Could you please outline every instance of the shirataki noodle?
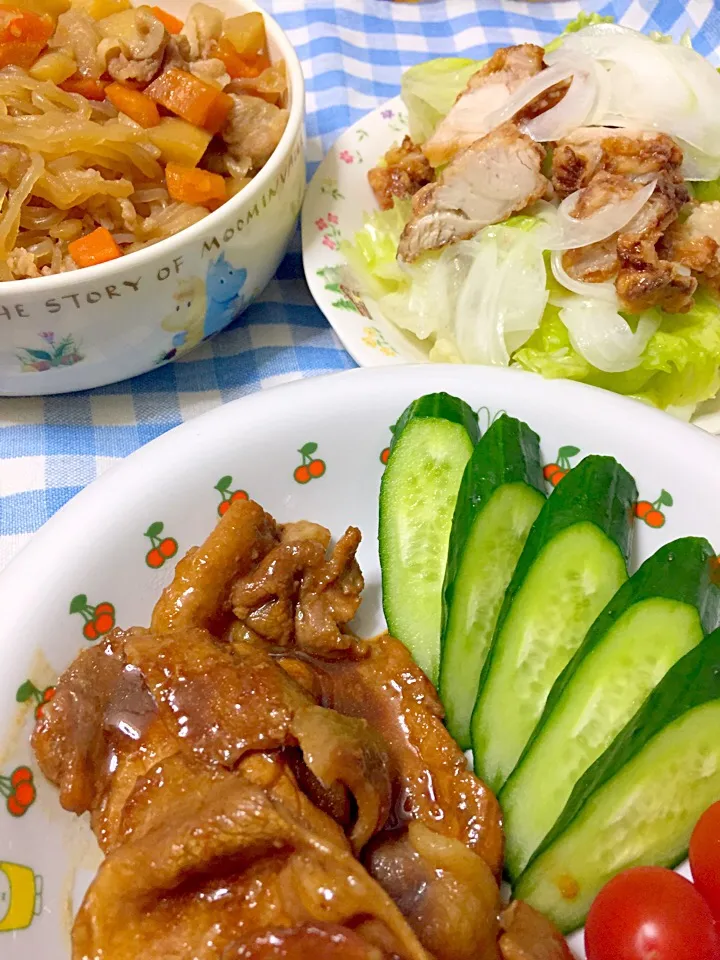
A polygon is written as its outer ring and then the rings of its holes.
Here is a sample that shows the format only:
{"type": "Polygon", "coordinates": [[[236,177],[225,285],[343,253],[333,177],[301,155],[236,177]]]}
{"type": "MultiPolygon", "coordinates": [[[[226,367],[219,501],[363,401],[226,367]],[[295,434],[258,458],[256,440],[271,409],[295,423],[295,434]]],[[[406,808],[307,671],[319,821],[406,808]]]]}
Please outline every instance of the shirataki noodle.
{"type": "Polygon", "coordinates": [[[287,122],[285,64],[270,64],[261,13],[228,18],[203,3],[194,5],[179,33],[166,13],[158,8],[130,7],[127,0],[100,0],[74,5],[54,19],[57,2],[47,0],[48,11],[39,13],[0,4],[0,279],[7,280],[53,274],[128,254],[173,235],[195,223],[240,190],[265,163],[278,143],[287,122]],[[109,253],[87,254],[88,242],[73,255],[73,242],[101,230],[110,232],[109,253]],[[35,39],[38,28],[45,28],[46,41],[35,39]]]}

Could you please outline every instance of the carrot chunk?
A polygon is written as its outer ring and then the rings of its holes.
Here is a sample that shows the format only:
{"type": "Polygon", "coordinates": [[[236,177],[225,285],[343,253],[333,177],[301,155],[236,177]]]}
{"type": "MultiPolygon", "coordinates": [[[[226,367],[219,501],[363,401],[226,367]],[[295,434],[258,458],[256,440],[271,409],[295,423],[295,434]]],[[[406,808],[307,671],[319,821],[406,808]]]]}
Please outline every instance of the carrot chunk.
{"type": "Polygon", "coordinates": [[[102,80],[76,75],[71,77],[59,84],[60,88],[66,92],[79,94],[90,100],[101,101],[105,100],[105,93],[108,82],[102,80]]]}
{"type": "Polygon", "coordinates": [[[230,77],[234,79],[241,78],[257,78],[264,68],[261,63],[261,58],[256,55],[243,55],[238,52],[230,40],[225,37],[221,37],[217,44],[215,56],[222,61],[230,77]]]}
{"type": "Polygon", "coordinates": [[[48,14],[39,14],[8,5],[0,4],[0,69],[13,64],[26,69],[30,68],[46,45],[54,29],[53,19],[48,14]]]}
{"type": "Polygon", "coordinates": [[[174,114],[197,126],[205,129],[212,134],[218,133],[222,127],[233,104],[231,97],[188,72],[177,68],[170,68],[154,80],[145,90],[145,94],[174,114]]]}
{"type": "Polygon", "coordinates": [[[163,24],[169,33],[175,35],[180,33],[183,27],[183,22],[172,14],[157,6],[152,6],[150,9],[155,17],[163,24]]]}
{"type": "Polygon", "coordinates": [[[143,127],[148,128],[160,124],[160,115],[156,103],[150,97],[139,91],[133,90],[116,81],[105,87],[105,93],[108,100],[121,112],[143,127]]]}
{"type": "Polygon", "coordinates": [[[108,230],[104,227],[99,227],[92,232],[69,243],[68,248],[71,257],[78,267],[85,267],[106,262],[121,256],[121,250],[108,230]]]}
{"type": "Polygon", "coordinates": [[[227,193],[226,182],[222,176],[200,169],[172,162],[167,164],[165,172],[168,191],[171,197],[178,201],[209,206],[213,208],[227,199],[227,193]]]}

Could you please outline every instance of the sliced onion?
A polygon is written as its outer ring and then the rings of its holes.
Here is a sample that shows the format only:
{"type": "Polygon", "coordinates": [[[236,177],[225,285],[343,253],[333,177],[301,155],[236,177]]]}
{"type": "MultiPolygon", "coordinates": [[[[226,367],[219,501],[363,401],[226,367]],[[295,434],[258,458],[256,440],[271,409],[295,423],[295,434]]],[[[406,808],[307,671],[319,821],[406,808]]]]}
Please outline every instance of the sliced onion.
{"type": "Polygon", "coordinates": [[[584,298],[601,300],[612,304],[616,310],[618,301],[615,285],[612,281],[594,283],[576,280],[569,275],[564,268],[562,263],[563,251],[556,250],[551,253],[551,270],[554,277],[564,288],[584,298]]]}
{"type": "Polygon", "coordinates": [[[587,57],[577,56],[566,57],[563,61],[541,71],[521,84],[499,109],[495,110],[487,117],[484,125],[490,130],[494,129],[512,118],[522,109],[553,86],[576,75],[581,79],[581,84],[592,86],[592,96],[589,102],[587,116],[577,120],[575,126],[584,122],[591,112],[595,101],[595,76],[592,64],[587,57]]]}
{"type": "Polygon", "coordinates": [[[562,233],[556,206],[545,200],[539,200],[525,210],[527,216],[536,218],[537,222],[533,229],[533,237],[536,243],[544,250],[562,249],[561,239],[562,233]]]}
{"type": "Polygon", "coordinates": [[[560,234],[555,249],[572,249],[585,246],[606,239],[623,228],[643,207],[654,191],[657,182],[654,178],[628,199],[606,204],[591,216],[584,218],[575,218],[571,214],[574,209],[581,191],[577,191],[562,201],[557,211],[560,234]]]}
{"type": "Polygon", "coordinates": [[[566,327],[573,347],[586,361],[599,370],[608,373],[622,373],[633,369],[638,366],[647,343],[659,326],[659,318],[651,313],[642,314],[638,322],[637,329],[633,332],[627,322],[617,311],[613,305],[605,301],[575,298],[559,310],[560,319],[566,327]]]}
{"type": "Polygon", "coordinates": [[[513,228],[494,227],[482,232],[478,253],[458,298],[455,314],[455,334],[460,352],[465,362],[507,366],[513,352],[525,343],[540,323],[547,303],[546,271],[541,249],[531,240],[531,234],[525,235],[513,228]]]}
{"type": "Polygon", "coordinates": [[[658,130],[684,141],[707,157],[720,158],[720,116],[716,107],[720,99],[720,76],[710,63],[692,49],[673,43],[657,43],[637,31],[615,25],[596,24],[565,37],[561,48],[546,56],[547,63],[559,65],[565,56],[579,55],[589,57],[600,63],[606,72],[609,95],[602,104],[599,99],[590,121],[594,125],[610,125],[658,130]]]}
{"type": "Polygon", "coordinates": [[[496,243],[481,239],[478,254],[458,297],[455,318],[455,331],[457,343],[464,362],[500,365],[508,365],[507,352],[498,331],[496,305],[502,272],[498,265],[498,248],[496,243]]]}
{"type": "MultiPolygon", "coordinates": [[[[521,129],[535,141],[542,142],[557,140],[568,135],[579,126],[583,126],[594,110],[598,96],[599,88],[598,76],[605,71],[597,69],[596,65],[590,60],[583,66],[572,60],[568,62],[568,68],[573,70],[571,84],[564,97],[553,107],[521,125],[521,129]]],[[[549,66],[548,71],[556,68],[549,66]]]]}

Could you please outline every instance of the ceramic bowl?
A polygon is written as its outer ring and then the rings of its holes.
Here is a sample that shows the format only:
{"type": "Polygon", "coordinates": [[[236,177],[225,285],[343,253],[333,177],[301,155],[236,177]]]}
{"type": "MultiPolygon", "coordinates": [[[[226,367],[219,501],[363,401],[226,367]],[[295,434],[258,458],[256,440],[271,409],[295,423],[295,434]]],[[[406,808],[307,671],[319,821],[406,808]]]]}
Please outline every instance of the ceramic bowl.
{"type": "MultiPolygon", "coordinates": [[[[327,525],[337,537],[351,523],[364,534],[358,557],[367,584],[354,629],[363,637],[383,630],[377,538],[378,495],[393,424],[409,402],[427,392],[445,390],[463,398],[477,411],[483,432],[502,410],[526,420],[540,436],[543,463],[573,467],[588,453],[612,454],[635,476],[640,499],[654,505],[651,521],[636,520],[632,569],[666,542],[685,535],[704,536],[720,548],[720,515],[713,509],[720,459],[718,440],[657,411],[605,392],[567,381],[549,381],[524,373],[493,368],[407,365],[391,369],[362,369],[264,391],[228,404],[172,430],[115,466],[58,512],[0,576],[0,956],[5,960],[68,960],[71,921],[100,857],[89,823],[60,809],[56,790],[44,779],[30,750],[29,739],[36,714],[53,692],[53,684],[77,653],[113,627],[147,624],[156,598],[171,579],[178,558],[206,537],[232,497],[252,496],[281,521],[308,519],[327,525]],[[23,765],[31,768],[35,792],[34,801],[16,817],[8,807],[14,773],[23,765]]],[[[578,958],[583,956],[581,933],[570,940],[578,958]]]]}
{"type": "MultiPolygon", "coordinates": [[[[289,40],[274,20],[265,15],[271,58],[286,61],[289,84],[289,120],[280,143],[267,164],[240,193],[198,223],[161,242],[108,263],[58,275],[0,283],[0,395],[41,395],[70,392],[100,386],[140,374],[182,355],[229,324],[258,296],[276,271],[292,235],[305,188],[304,137],[304,84],[300,63],[289,40]]],[[[260,8],[249,0],[212,0],[213,4],[230,16],[260,8]]],[[[166,9],[183,18],[194,0],[167,0],[166,9]]]]}

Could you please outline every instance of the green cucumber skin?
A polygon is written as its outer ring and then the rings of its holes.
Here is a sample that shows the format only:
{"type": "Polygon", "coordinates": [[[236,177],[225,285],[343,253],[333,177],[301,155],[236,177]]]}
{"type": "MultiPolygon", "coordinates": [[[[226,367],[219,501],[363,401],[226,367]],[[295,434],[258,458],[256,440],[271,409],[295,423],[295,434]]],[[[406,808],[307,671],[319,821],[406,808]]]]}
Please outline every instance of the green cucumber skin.
{"type": "MultiPolygon", "coordinates": [[[[499,802],[510,808],[509,798],[523,772],[525,764],[535,749],[541,748],[545,733],[568,696],[574,680],[585,661],[601,644],[611,629],[627,612],[648,600],[662,598],[698,610],[700,635],[709,633],[720,625],[720,589],[712,582],[710,561],[714,554],[713,548],[704,538],[686,537],[666,544],[640,566],[637,572],[621,587],[594,623],[575,655],[556,681],[549,695],[543,712],[514,770],[499,795],[499,802]]],[[[512,843],[512,819],[508,808],[506,819],[508,842],[506,865],[511,877],[516,877],[524,865],[517,862],[518,853],[512,843]]],[[[522,790],[523,796],[533,789],[524,783],[522,790]]]]}
{"type": "MultiPolygon", "coordinates": [[[[498,652],[498,643],[514,602],[523,587],[531,569],[547,545],[561,533],[571,527],[588,523],[597,527],[617,548],[627,570],[632,542],[633,507],[637,499],[637,489],[634,479],[614,458],[594,455],[589,455],[564,477],[547,500],[531,530],[504,598],[491,645],[481,674],[471,729],[480,713],[484,688],[492,671],[498,652]]],[[[475,773],[482,778],[483,772],[480,757],[475,758],[475,773]]],[[[498,791],[502,786],[506,777],[502,783],[494,784],[498,791]]]]}
{"type": "MultiPolygon", "coordinates": [[[[465,555],[476,523],[481,522],[483,513],[489,501],[500,488],[509,484],[525,484],[544,498],[545,491],[539,441],[539,437],[523,422],[504,414],[491,425],[475,448],[463,474],[453,518],[443,592],[443,621],[439,683],[440,696],[446,707],[448,729],[464,750],[470,746],[470,718],[472,703],[466,712],[459,704],[454,708],[453,676],[443,668],[448,656],[448,646],[452,641],[450,616],[455,598],[458,577],[464,565],[472,563],[472,558],[465,555]]],[[[482,661],[467,665],[467,670],[477,674],[471,685],[476,686],[482,667],[482,661]]]]}
{"type": "MultiPolygon", "coordinates": [[[[381,565],[383,608],[389,631],[408,646],[413,656],[432,682],[436,682],[439,663],[442,598],[442,587],[447,551],[446,545],[442,548],[443,556],[437,556],[439,581],[437,611],[437,641],[424,642],[427,638],[411,635],[412,610],[416,600],[416,592],[422,585],[402,583],[404,574],[396,545],[403,536],[392,519],[397,518],[403,498],[402,454],[405,439],[410,443],[410,433],[421,425],[432,429],[433,422],[442,423],[445,442],[450,442],[450,433],[454,433],[458,446],[465,447],[454,489],[438,491],[431,481],[419,495],[436,502],[439,496],[452,496],[447,531],[448,540],[456,495],[464,468],[480,435],[476,415],[465,402],[443,392],[424,396],[412,402],[401,415],[394,428],[389,457],[381,482],[379,505],[379,552],[381,565]]],[[[419,496],[416,489],[412,495],[419,496]]]]}
{"type": "MultiPolygon", "coordinates": [[[[506,619],[515,596],[521,588],[530,569],[547,543],[563,530],[580,522],[592,522],[616,544],[627,565],[631,547],[633,506],[637,498],[637,489],[633,477],[612,457],[590,455],[585,458],[563,478],[548,499],[532,529],[506,595],[498,621],[497,635],[506,619]]],[[[488,658],[486,673],[491,665],[491,658],[488,658]]]]}
{"type": "Polygon", "coordinates": [[[466,430],[474,446],[478,443],[480,436],[477,415],[465,401],[444,392],[440,392],[423,396],[410,403],[400,416],[392,431],[393,436],[390,446],[391,453],[406,426],[413,420],[421,418],[442,419],[458,424],[466,430]]]}
{"type": "MultiPolygon", "coordinates": [[[[677,721],[696,710],[720,699],[720,629],[716,629],[674,665],[611,744],[578,781],[562,813],[531,859],[517,882],[515,895],[532,903],[531,890],[536,876],[542,872],[542,859],[565,834],[582,829],[582,813],[591,800],[601,804],[601,792],[606,786],[611,788],[613,779],[635,761],[640,759],[644,749],[677,721]]],[[[687,853],[686,846],[663,865],[671,867],[682,861],[687,853]]],[[[566,933],[583,923],[584,917],[576,917],[570,926],[560,919],[560,925],[566,933]]],[[[616,868],[613,875],[632,865],[623,862],[621,857],[615,856],[616,868]]],[[[687,836],[694,824],[688,824],[687,836]]]]}

